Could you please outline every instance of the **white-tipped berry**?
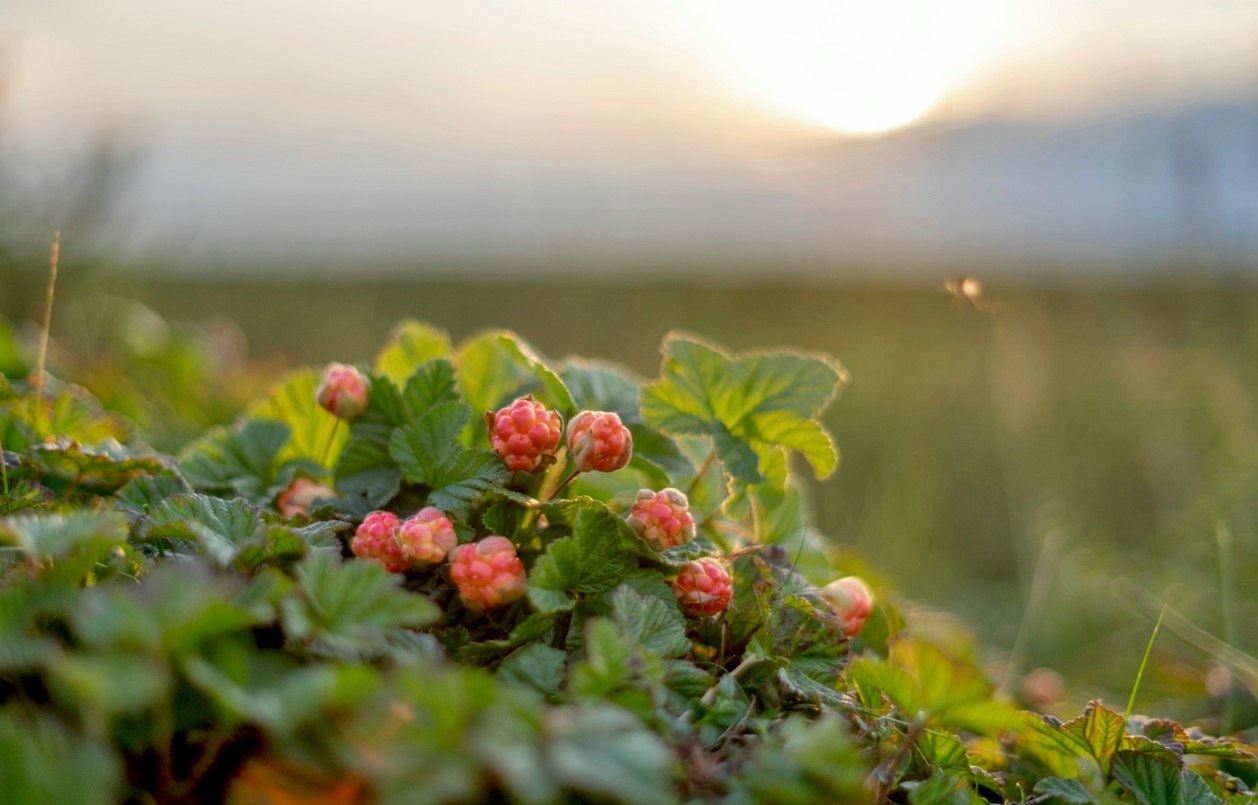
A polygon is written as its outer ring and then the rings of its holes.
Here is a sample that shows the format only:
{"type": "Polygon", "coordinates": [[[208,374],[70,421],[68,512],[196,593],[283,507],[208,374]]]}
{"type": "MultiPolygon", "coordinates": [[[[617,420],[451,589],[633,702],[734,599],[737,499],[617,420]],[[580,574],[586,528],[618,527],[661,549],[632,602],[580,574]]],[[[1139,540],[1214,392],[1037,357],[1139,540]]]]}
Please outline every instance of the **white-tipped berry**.
{"type": "Polygon", "coordinates": [[[497,452],[509,470],[516,471],[534,472],[551,463],[563,434],[563,418],[556,412],[549,410],[530,395],[516,400],[495,413],[486,416],[493,449],[497,452]]]}
{"type": "Polygon", "coordinates": [[[480,612],[519,599],[527,591],[527,579],[524,568],[511,541],[504,536],[489,536],[476,543],[458,546],[451,554],[450,575],[458,590],[461,600],[469,610],[480,612]]]}
{"type": "Polygon", "coordinates": [[[670,487],[657,492],[645,488],[638,492],[631,512],[627,518],[627,523],[654,548],[661,551],[680,545],[694,538],[696,532],[694,520],[689,511],[687,497],[682,491],[670,487]]]}
{"type": "Polygon", "coordinates": [[[686,614],[697,617],[711,615],[724,611],[728,606],[733,594],[733,585],[731,577],[720,560],[710,558],[702,558],[684,564],[672,585],[675,596],[686,614]]]}
{"type": "Polygon", "coordinates": [[[310,506],[315,500],[335,498],[336,494],[334,489],[309,478],[298,476],[291,482],[289,486],[278,494],[275,505],[280,514],[285,517],[290,517],[300,514],[308,514],[310,506]]]}
{"type": "Polygon", "coordinates": [[[568,446],[573,458],[574,468],[581,472],[597,471],[610,472],[623,468],[629,463],[632,453],[632,434],[615,412],[586,411],[577,415],[570,424],[568,430],[568,446]]]}
{"type": "Polygon", "coordinates": [[[351,542],[351,549],[356,557],[378,560],[392,573],[402,573],[410,566],[410,562],[403,553],[397,539],[399,520],[395,514],[385,511],[372,511],[359,526],[351,542]]]}
{"type": "Polygon", "coordinates": [[[416,514],[402,522],[396,531],[396,538],[404,557],[412,564],[439,564],[457,544],[457,538],[453,525],[441,510],[434,507],[425,507],[416,514]]]}
{"type": "Polygon", "coordinates": [[[316,400],[319,405],[341,419],[353,420],[365,411],[368,405],[370,382],[368,378],[355,367],[338,363],[331,363],[327,367],[316,393],[316,400]]]}
{"type": "Polygon", "coordinates": [[[873,595],[868,586],[863,580],[855,576],[849,576],[833,581],[821,588],[820,595],[830,606],[834,612],[836,625],[849,637],[857,635],[872,612],[874,600],[873,595]]]}

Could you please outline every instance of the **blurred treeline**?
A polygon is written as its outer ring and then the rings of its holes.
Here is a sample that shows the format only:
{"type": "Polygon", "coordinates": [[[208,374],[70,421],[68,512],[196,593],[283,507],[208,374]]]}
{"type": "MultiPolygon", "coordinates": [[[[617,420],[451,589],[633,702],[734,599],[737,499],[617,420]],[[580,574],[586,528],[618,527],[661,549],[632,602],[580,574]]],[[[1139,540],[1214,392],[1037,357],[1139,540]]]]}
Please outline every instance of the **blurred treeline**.
{"type": "MultiPolygon", "coordinates": [[[[809,486],[817,527],[838,547],[846,569],[872,573],[900,597],[959,614],[993,650],[993,669],[1014,665],[1012,678],[1041,666],[1062,672],[1071,706],[1093,695],[1124,702],[1162,600],[1198,627],[1253,655],[1258,634],[1258,406],[1258,290],[1228,286],[1067,290],[993,289],[976,305],[932,287],[908,288],[773,285],[715,286],[656,277],[619,284],[538,281],[520,277],[483,282],[413,279],[309,281],[297,269],[269,279],[214,279],[210,270],[190,276],[98,270],[79,276],[67,265],[54,319],[54,371],[78,378],[146,425],[151,443],[172,450],[196,428],[230,418],[233,410],[294,364],[369,360],[399,318],[416,317],[446,329],[457,340],[486,327],[513,328],[553,360],[571,354],[617,360],[647,376],[657,372],[659,339],[672,328],[694,331],[733,349],[784,345],[832,353],[853,378],[827,416],[844,456],[837,476],[809,486]]],[[[1156,644],[1137,709],[1187,717],[1220,714],[1228,675],[1216,668],[1220,657],[1178,621],[1168,620],[1156,644]]],[[[0,308],[10,319],[37,319],[42,301],[41,272],[8,272],[0,308]]],[[[1231,712],[1235,724],[1254,721],[1243,706],[1231,712]]]]}

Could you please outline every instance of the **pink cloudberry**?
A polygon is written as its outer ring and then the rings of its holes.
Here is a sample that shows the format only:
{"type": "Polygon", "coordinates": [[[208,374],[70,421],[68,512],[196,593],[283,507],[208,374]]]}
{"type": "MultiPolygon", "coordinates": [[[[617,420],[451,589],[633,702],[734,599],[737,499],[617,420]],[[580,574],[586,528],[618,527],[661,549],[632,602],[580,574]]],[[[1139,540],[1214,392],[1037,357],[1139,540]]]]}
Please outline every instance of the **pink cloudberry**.
{"type": "Polygon", "coordinates": [[[497,452],[508,469],[515,471],[534,472],[551,463],[563,434],[563,420],[558,413],[550,410],[531,396],[515,400],[509,405],[486,417],[493,449],[497,452]]]}
{"type": "Polygon", "coordinates": [[[461,600],[470,611],[481,612],[518,599],[527,591],[527,579],[524,568],[510,540],[502,536],[489,536],[476,543],[458,546],[451,554],[450,577],[457,587],[461,600]]]}
{"type": "Polygon", "coordinates": [[[848,637],[858,635],[873,609],[874,599],[871,590],[863,580],[855,576],[848,576],[833,581],[821,588],[820,595],[830,606],[834,612],[836,624],[848,637]]]}
{"type": "Polygon", "coordinates": [[[657,492],[645,488],[639,491],[627,520],[628,524],[654,548],[661,551],[684,543],[695,537],[695,524],[689,509],[687,496],[679,490],[670,487],[657,492]]]}
{"type": "Polygon", "coordinates": [[[275,505],[280,514],[285,517],[291,517],[300,514],[307,514],[312,503],[318,499],[330,499],[336,496],[335,489],[306,477],[299,476],[294,478],[290,485],[277,496],[275,505]]]}
{"type": "Polygon", "coordinates": [[[351,542],[351,549],[355,556],[379,561],[392,573],[402,573],[410,566],[410,562],[404,554],[397,540],[397,532],[399,525],[399,519],[395,514],[385,511],[373,511],[367,515],[363,522],[359,525],[351,542]]]}
{"type": "Polygon", "coordinates": [[[396,538],[404,557],[412,564],[439,564],[457,544],[457,537],[452,523],[441,510],[434,507],[425,507],[416,514],[402,522],[396,531],[396,538]]]}
{"type": "Polygon", "coordinates": [[[713,558],[701,558],[684,564],[672,586],[679,603],[686,614],[697,617],[711,615],[724,611],[728,606],[733,594],[733,585],[731,577],[721,561],[713,558]]]}
{"type": "Polygon", "coordinates": [[[327,367],[316,393],[316,399],[319,405],[341,419],[353,420],[365,411],[368,405],[370,382],[366,376],[353,366],[337,363],[331,363],[327,367]]]}
{"type": "Polygon", "coordinates": [[[570,424],[568,430],[568,445],[576,469],[582,472],[594,471],[611,472],[622,468],[629,463],[632,453],[632,434],[615,412],[586,411],[577,415],[570,424]]]}

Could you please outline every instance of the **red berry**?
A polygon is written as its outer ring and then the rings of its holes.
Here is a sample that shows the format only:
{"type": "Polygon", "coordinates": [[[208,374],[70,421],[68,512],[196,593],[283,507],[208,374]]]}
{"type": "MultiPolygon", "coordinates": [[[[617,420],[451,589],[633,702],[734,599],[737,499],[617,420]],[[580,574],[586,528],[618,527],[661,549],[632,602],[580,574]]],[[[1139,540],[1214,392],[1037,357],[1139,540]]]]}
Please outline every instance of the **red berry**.
{"type": "Polygon", "coordinates": [[[535,472],[550,463],[559,444],[563,431],[563,422],[559,413],[549,410],[530,395],[517,400],[493,414],[486,416],[493,448],[511,471],[535,472]]]}
{"type": "Polygon", "coordinates": [[[316,392],[316,399],[319,405],[341,419],[353,420],[367,409],[370,386],[370,380],[355,367],[337,363],[330,363],[326,369],[321,382],[316,392]]]}
{"type": "Polygon", "coordinates": [[[279,493],[276,499],[276,508],[283,517],[291,517],[298,514],[307,514],[310,506],[315,500],[323,498],[334,498],[336,494],[334,489],[308,478],[297,476],[286,489],[279,493]]]}
{"type": "Polygon", "coordinates": [[[527,579],[524,568],[510,540],[502,536],[489,536],[476,543],[458,546],[451,555],[450,577],[457,587],[461,600],[469,610],[480,612],[519,599],[527,591],[527,579]]]}
{"type": "Polygon", "coordinates": [[[399,525],[399,519],[395,514],[385,511],[376,511],[369,513],[357,530],[351,542],[351,549],[355,556],[378,560],[392,573],[403,573],[411,563],[403,553],[396,536],[399,525]]]}
{"type": "Polygon", "coordinates": [[[873,595],[866,583],[857,576],[849,576],[835,580],[821,588],[820,595],[833,609],[835,616],[835,623],[848,637],[858,635],[873,609],[873,595]]]}
{"type": "Polygon", "coordinates": [[[684,612],[689,615],[698,617],[715,614],[724,611],[728,606],[733,594],[733,584],[730,575],[719,560],[711,558],[702,558],[687,563],[683,566],[673,584],[673,590],[684,612]]]}
{"type": "Polygon", "coordinates": [[[622,468],[628,464],[632,454],[632,435],[616,413],[608,412],[585,411],[577,415],[570,424],[568,430],[568,446],[572,454],[575,468],[582,472],[592,471],[611,472],[622,468]]]}
{"type": "Polygon", "coordinates": [[[451,522],[440,510],[434,507],[425,507],[415,515],[402,522],[397,531],[397,541],[403,555],[412,564],[439,564],[457,544],[457,537],[451,522]]]}
{"type": "Polygon", "coordinates": [[[695,524],[688,508],[688,500],[685,494],[674,488],[666,488],[657,493],[647,489],[640,490],[626,522],[656,550],[664,550],[685,543],[695,537],[695,524]]]}

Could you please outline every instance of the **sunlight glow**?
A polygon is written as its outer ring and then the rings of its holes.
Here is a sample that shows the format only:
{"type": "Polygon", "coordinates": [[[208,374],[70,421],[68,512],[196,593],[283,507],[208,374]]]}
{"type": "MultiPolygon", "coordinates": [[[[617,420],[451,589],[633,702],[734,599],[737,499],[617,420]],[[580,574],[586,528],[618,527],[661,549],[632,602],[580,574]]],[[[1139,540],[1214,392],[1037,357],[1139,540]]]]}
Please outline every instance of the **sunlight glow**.
{"type": "Polygon", "coordinates": [[[792,115],[848,134],[874,134],[912,124],[935,107],[953,86],[982,62],[994,28],[991,10],[995,3],[973,0],[735,0],[701,2],[704,34],[728,80],[763,103],[792,115]]]}

